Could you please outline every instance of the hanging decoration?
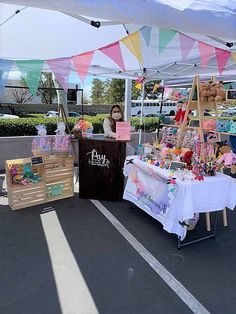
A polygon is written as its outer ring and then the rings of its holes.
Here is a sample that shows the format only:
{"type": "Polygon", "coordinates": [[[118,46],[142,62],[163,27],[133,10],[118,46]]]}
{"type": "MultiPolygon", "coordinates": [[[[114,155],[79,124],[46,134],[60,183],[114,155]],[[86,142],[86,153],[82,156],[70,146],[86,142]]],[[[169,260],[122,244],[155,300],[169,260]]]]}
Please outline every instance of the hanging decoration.
{"type": "Polygon", "coordinates": [[[142,77],[138,78],[135,82],[135,88],[141,90],[142,89],[142,85],[144,80],[144,77],[142,77]]]}
{"type": "Polygon", "coordinates": [[[71,57],[67,57],[69,58],[60,58],[47,60],[47,63],[49,67],[55,76],[57,80],[64,90],[65,90],[66,93],[68,89],[69,78],[71,70],[71,57]]]}
{"type": "Polygon", "coordinates": [[[161,53],[166,47],[169,42],[170,42],[177,32],[177,31],[171,29],[167,29],[161,28],[159,30],[159,53],[161,53]]]}
{"type": "Polygon", "coordinates": [[[150,39],[152,27],[148,26],[145,26],[140,29],[141,34],[145,41],[147,46],[149,46],[150,42],[150,39]]]}
{"type": "Polygon", "coordinates": [[[42,60],[19,60],[17,61],[16,62],[16,66],[17,65],[24,78],[26,83],[29,88],[29,89],[33,96],[35,96],[36,95],[40,79],[41,79],[41,74],[44,63],[44,61],[42,60]],[[26,75],[23,74],[27,73],[26,74],[26,75]]]}
{"type": "Polygon", "coordinates": [[[110,58],[124,71],[125,71],[125,68],[123,58],[121,52],[120,44],[119,41],[116,42],[101,48],[99,50],[109,57],[110,58]]]}
{"type": "Polygon", "coordinates": [[[208,64],[210,59],[212,58],[214,51],[214,47],[205,43],[201,41],[198,41],[198,44],[201,61],[202,67],[204,69],[206,68],[208,64]]]}
{"type": "Polygon", "coordinates": [[[91,62],[92,58],[94,54],[94,51],[91,51],[77,55],[72,58],[75,68],[80,78],[82,84],[84,84],[86,77],[88,73],[89,66],[91,62]]]}
{"type": "Polygon", "coordinates": [[[179,37],[181,53],[183,61],[185,61],[187,59],[188,55],[192,48],[196,40],[188,36],[181,33],[179,33],[179,37]]]}
{"type": "Polygon", "coordinates": [[[236,52],[232,52],[231,54],[232,58],[236,64],[236,52]]]}
{"type": "Polygon", "coordinates": [[[140,32],[138,31],[137,31],[120,40],[130,51],[138,60],[141,64],[144,64],[142,53],[140,36],[140,32]]]}
{"type": "Polygon", "coordinates": [[[219,48],[215,48],[216,59],[219,71],[220,76],[221,75],[224,69],[229,57],[230,57],[231,53],[230,52],[219,48]]]}
{"type": "Polygon", "coordinates": [[[3,93],[5,88],[6,81],[7,81],[10,70],[13,63],[13,61],[8,60],[0,59],[0,97],[3,93]]]}

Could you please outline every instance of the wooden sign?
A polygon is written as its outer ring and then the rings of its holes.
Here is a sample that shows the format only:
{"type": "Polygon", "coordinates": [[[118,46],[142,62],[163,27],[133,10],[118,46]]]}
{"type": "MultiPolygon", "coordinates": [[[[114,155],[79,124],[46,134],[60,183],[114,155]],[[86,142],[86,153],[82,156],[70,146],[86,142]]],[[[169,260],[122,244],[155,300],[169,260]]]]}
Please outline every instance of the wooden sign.
{"type": "Polygon", "coordinates": [[[232,90],[227,90],[226,93],[226,100],[236,100],[236,89],[230,89],[232,90]]]}
{"type": "Polygon", "coordinates": [[[170,165],[169,170],[173,170],[175,171],[179,169],[181,169],[181,170],[185,168],[186,167],[186,163],[182,162],[172,161],[170,165]]]}
{"type": "Polygon", "coordinates": [[[44,164],[43,156],[39,156],[35,157],[31,157],[31,163],[32,167],[34,165],[39,165],[44,164]]]}

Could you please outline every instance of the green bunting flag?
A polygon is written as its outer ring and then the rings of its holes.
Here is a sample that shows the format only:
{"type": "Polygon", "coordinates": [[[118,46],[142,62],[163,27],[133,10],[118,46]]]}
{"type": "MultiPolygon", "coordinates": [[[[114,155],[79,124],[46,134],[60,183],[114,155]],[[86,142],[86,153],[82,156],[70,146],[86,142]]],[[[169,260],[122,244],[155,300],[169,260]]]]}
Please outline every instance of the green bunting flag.
{"type": "Polygon", "coordinates": [[[26,83],[30,90],[30,91],[34,97],[36,95],[40,79],[41,79],[41,74],[44,62],[43,60],[18,60],[20,61],[16,61],[16,63],[25,80],[26,83]]]}
{"type": "Polygon", "coordinates": [[[165,48],[172,38],[174,37],[177,32],[177,31],[169,29],[160,28],[159,31],[159,53],[161,53],[165,48]]]}

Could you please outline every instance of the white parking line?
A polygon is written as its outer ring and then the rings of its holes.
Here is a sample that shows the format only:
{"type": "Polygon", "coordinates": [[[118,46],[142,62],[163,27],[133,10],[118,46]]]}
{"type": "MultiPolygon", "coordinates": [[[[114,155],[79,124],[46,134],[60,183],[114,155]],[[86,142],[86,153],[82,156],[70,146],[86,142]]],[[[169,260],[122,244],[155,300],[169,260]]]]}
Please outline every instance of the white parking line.
{"type": "Polygon", "coordinates": [[[52,266],[54,276],[59,300],[62,314],[97,314],[99,313],[80,270],[63,231],[55,211],[49,211],[51,212],[44,213],[40,215],[43,228],[47,243],[52,266]]]}
{"type": "Polygon", "coordinates": [[[152,254],[132,235],[99,201],[95,200],[90,200],[98,209],[111,223],[119,232],[153,269],[163,280],[178,296],[189,308],[193,313],[200,314],[208,314],[210,313],[191,293],[171,274],[152,254]]]}

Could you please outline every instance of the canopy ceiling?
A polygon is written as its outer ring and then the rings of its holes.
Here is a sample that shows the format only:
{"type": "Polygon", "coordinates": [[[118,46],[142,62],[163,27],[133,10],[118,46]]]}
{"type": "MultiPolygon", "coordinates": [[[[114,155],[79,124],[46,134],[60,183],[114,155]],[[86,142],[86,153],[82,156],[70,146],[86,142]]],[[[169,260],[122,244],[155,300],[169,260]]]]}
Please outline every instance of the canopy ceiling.
{"type": "Polygon", "coordinates": [[[206,0],[202,1],[196,0],[116,0],[65,0],[36,0],[1,0],[0,2],[40,8],[63,12],[70,14],[90,16],[127,24],[135,24],[156,26],[175,29],[184,32],[188,32],[217,37],[227,40],[236,41],[236,2],[231,0],[206,0]]]}
{"type": "MultiPolygon", "coordinates": [[[[220,75],[215,54],[211,58],[205,70],[201,66],[201,60],[197,41],[201,41],[218,48],[224,49],[230,52],[233,48],[226,47],[225,42],[230,40],[236,41],[236,5],[234,1],[192,1],[188,0],[176,1],[138,0],[121,0],[117,1],[103,0],[83,1],[69,0],[65,1],[61,0],[53,1],[10,0],[3,2],[43,8],[65,12],[73,16],[77,14],[107,19],[124,23],[126,28],[131,33],[145,25],[159,25],[151,28],[149,45],[140,34],[140,42],[143,60],[141,65],[127,47],[121,43],[120,46],[125,68],[125,71],[98,49],[102,47],[125,37],[126,33],[123,25],[109,26],[99,28],[94,28],[78,20],[58,12],[32,8],[27,8],[0,28],[0,58],[13,60],[22,59],[40,59],[44,60],[52,58],[69,57],[91,50],[95,50],[88,72],[89,75],[136,79],[143,74],[143,68],[146,68],[146,75],[149,80],[162,79],[169,81],[181,78],[187,81],[197,74],[204,78],[220,75]],[[178,31],[161,53],[159,53],[159,26],[174,29],[178,31]],[[197,40],[194,44],[184,63],[182,57],[178,32],[197,40]],[[211,36],[223,39],[219,41],[211,36]],[[84,27],[88,29],[85,33],[84,27]]],[[[224,68],[221,78],[236,79],[236,65],[230,56],[224,68]]],[[[45,62],[44,71],[49,70],[45,62]]],[[[11,70],[17,70],[16,66],[11,70]]],[[[71,70],[75,71],[72,65],[71,70]]]]}

